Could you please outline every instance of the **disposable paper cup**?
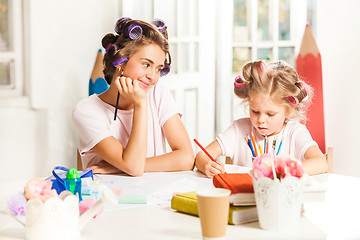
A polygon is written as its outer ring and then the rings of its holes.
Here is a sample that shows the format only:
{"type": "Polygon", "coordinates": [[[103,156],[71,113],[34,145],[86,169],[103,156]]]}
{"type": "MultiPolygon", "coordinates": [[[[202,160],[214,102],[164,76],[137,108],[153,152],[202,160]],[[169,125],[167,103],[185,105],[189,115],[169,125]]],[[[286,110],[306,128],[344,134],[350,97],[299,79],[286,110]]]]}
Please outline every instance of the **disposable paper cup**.
{"type": "Polygon", "coordinates": [[[211,188],[198,191],[197,190],[198,209],[201,226],[203,239],[225,239],[229,213],[229,198],[231,191],[227,189],[217,188],[211,188]]]}

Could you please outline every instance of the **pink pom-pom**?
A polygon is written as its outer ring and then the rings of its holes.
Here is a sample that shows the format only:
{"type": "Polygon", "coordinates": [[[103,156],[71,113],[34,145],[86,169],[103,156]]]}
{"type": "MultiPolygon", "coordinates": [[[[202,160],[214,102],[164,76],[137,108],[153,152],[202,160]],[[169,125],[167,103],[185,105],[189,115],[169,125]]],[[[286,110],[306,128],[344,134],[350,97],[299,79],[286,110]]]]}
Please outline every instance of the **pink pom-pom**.
{"type": "Polygon", "coordinates": [[[24,189],[25,196],[27,200],[35,198],[40,199],[44,204],[45,202],[45,201],[53,196],[52,189],[51,191],[52,186],[52,182],[50,179],[44,180],[35,178],[28,181],[25,186],[24,189]]]}
{"type": "Polygon", "coordinates": [[[26,200],[24,195],[22,194],[17,194],[13,196],[12,196],[8,202],[8,208],[17,216],[25,216],[25,212],[26,200]]]}
{"type": "MultiPolygon", "coordinates": [[[[97,203],[97,200],[96,199],[88,198],[90,199],[85,199],[80,202],[79,205],[79,210],[81,214],[85,212],[90,208],[97,203]]],[[[103,206],[93,218],[95,218],[100,215],[103,211],[104,207],[103,206]]]]}

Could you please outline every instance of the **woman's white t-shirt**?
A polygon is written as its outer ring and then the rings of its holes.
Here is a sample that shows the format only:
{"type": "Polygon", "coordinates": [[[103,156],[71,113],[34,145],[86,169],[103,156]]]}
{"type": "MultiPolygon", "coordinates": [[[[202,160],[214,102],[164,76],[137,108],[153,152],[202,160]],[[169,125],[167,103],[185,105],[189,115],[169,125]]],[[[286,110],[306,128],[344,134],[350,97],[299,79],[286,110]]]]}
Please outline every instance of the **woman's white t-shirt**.
{"type": "MultiPolygon", "coordinates": [[[[126,148],[130,136],[130,132],[132,128],[133,110],[122,110],[118,109],[117,113],[116,122],[114,118],[115,107],[103,102],[95,93],[87,98],[80,101],[75,107],[72,114],[72,119],[80,140],[79,150],[82,160],[83,168],[96,164],[102,160],[92,149],[98,143],[102,140],[108,137],[113,136],[126,148]]],[[[156,84],[153,88],[149,89],[147,94],[148,100],[148,118],[147,151],[147,157],[150,157],[166,153],[166,140],[162,128],[166,121],[175,114],[181,115],[177,107],[169,90],[160,84],[156,84]]]]}

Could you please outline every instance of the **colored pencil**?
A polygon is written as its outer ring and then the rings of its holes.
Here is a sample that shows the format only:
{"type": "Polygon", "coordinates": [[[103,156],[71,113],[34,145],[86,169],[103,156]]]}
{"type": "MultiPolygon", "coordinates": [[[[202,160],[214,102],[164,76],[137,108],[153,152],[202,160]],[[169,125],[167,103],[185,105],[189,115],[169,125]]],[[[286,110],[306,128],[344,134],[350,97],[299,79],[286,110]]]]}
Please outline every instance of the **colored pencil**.
{"type": "Polygon", "coordinates": [[[251,137],[254,148],[255,154],[255,156],[259,156],[258,155],[255,139],[253,134],[251,131],[251,137]]]}
{"type": "Polygon", "coordinates": [[[268,138],[267,140],[267,134],[264,141],[264,153],[265,153],[269,152],[267,150],[267,142],[268,138]]]}
{"type": "Polygon", "coordinates": [[[279,145],[278,150],[276,154],[277,155],[278,155],[280,151],[282,146],[283,138],[282,138],[279,145]]]}
{"type": "Polygon", "coordinates": [[[250,139],[248,135],[248,140],[247,141],[253,156],[254,157],[256,157],[255,152],[250,139]]]}
{"type": "Polygon", "coordinates": [[[196,139],[194,139],[195,143],[199,146],[206,155],[213,161],[219,164],[218,162],[216,162],[216,161],[207,151],[196,139]]]}
{"type": "Polygon", "coordinates": [[[260,143],[258,144],[259,148],[260,154],[264,154],[263,153],[260,143]]]}

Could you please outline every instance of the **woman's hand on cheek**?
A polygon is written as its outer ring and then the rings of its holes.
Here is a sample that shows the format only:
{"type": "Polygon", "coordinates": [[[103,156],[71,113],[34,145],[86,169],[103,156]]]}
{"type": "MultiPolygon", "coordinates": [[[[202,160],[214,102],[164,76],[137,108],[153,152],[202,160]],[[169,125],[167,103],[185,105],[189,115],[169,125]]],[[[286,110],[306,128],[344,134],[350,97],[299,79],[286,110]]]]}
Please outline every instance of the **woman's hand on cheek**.
{"type": "Polygon", "coordinates": [[[140,104],[147,101],[147,94],[145,89],[141,88],[139,84],[139,81],[135,80],[130,79],[132,78],[122,76],[114,81],[120,94],[121,95],[130,99],[135,105],[140,104]]]}

